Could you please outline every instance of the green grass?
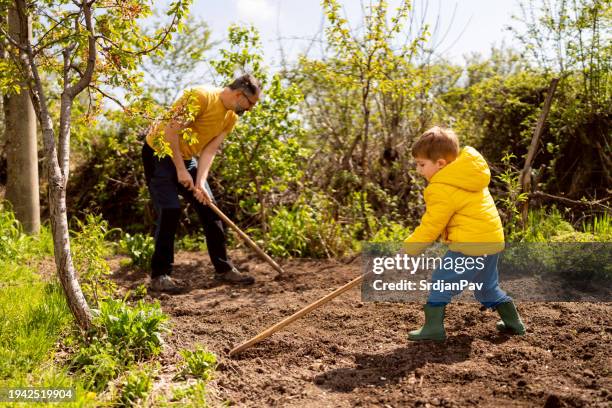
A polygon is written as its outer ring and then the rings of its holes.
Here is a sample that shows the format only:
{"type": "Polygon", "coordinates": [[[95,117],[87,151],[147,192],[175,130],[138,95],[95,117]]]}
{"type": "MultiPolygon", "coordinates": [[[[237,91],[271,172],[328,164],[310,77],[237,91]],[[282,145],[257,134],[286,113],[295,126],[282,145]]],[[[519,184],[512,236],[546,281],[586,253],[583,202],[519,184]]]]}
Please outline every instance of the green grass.
{"type": "Polygon", "coordinates": [[[592,218],[577,225],[572,226],[565,218],[562,212],[555,207],[543,208],[533,209],[529,211],[527,224],[524,230],[519,226],[517,231],[511,231],[510,235],[518,236],[522,242],[588,242],[592,241],[597,242],[607,242],[612,240],[612,217],[608,214],[599,215],[592,218]]]}
{"type": "Polygon", "coordinates": [[[543,208],[529,210],[527,224],[524,231],[520,231],[516,234],[521,236],[523,242],[547,242],[553,237],[560,235],[574,232],[574,229],[570,223],[566,221],[560,211],[554,207],[549,209],[543,208]]]}
{"type": "MultiPolygon", "coordinates": [[[[61,406],[93,406],[92,395],[87,393],[78,379],[71,377],[66,369],[58,366],[54,361],[58,343],[68,331],[72,330],[73,321],[62,291],[56,279],[44,281],[36,270],[37,261],[45,257],[52,258],[52,239],[48,228],[43,227],[39,237],[34,238],[23,235],[9,212],[2,209],[0,217],[0,236],[4,237],[0,254],[0,387],[74,387],[76,391],[76,401],[61,406]]],[[[11,403],[10,406],[53,405],[36,403],[11,403]]]]}
{"type": "MultiPolygon", "coordinates": [[[[0,297],[0,378],[15,376],[15,372],[20,373],[26,373],[32,370],[46,358],[63,331],[70,327],[71,321],[71,316],[62,293],[57,284],[32,281],[31,277],[20,282],[13,280],[10,287],[4,289],[0,297]]],[[[30,272],[25,268],[16,268],[26,275],[30,272]]],[[[4,280],[4,274],[0,272],[0,279],[4,280]]],[[[0,264],[0,268],[7,265],[0,264]]]]}
{"type": "Polygon", "coordinates": [[[0,248],[0,319],[0,379],[18,379],[23,374],[30,372],[46,358],[53,347],[59,335],[70,326],[71,317],[60,289],[56,282],[44,282],[35,269],[36,262],[46,256],[51,256],[52,240],[48,229],[43,227],[38,237],[30,237],[22,234],[19,224],[15,220],[11,212],[3,209],[0,216],[0,234],[2,241],[0,248]]]}
{"type": "Polygon", "coordinates": [[[584,232],[592,234],[596,236],[601,236],[612,237],[612,217],[609,213],[605,213],[595,217],[588,222],[582,222],[582,228],[584,232]]]}

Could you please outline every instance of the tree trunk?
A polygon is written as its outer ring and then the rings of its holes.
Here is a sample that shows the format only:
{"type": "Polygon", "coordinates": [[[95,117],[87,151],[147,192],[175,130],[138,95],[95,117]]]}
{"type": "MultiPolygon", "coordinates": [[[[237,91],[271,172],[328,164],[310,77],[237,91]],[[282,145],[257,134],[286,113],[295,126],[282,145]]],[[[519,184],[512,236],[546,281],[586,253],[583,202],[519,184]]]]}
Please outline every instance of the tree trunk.
{"type": "MultiPolygon", "coordinates": [[[[71,253],[66,208],[66,183],[64,178],[61,174],[57,157],[54,152],[46,155],[49,190],[50,217],[53,235],[55,260],[58,271],[59,278],[67,298],[69,307],[79,326],[84,330],[88,330],[91,326],[92,317],[89,307],[80,287],[73,264],[71,253]]],[[[53,138],[53,132],[45,129],[45,137],[46,141],[53,138]]]]}
{"type": "Polygon", "coordinates": [[[43,138],[45,154],[45,172],[48,181],[50,217],[54,246],[55,261],[59,278],[68,301],[68,305],[78,325],[84,330],[88,330],[91,326],[91,312],[84,296],[77,278],[72,259],[69,236],[69,229],[67,219],[66,196],[66,188],[67,180],[62,174],[59,164],[52,123],[45,101],[40,80],[35,73],[37,78],[35,82],[36,87],[32,91],[32,95],[39,112],[39,116],[43,133],[43,138]]]}
{"type": "MultiPolygon", "coordinates": [[[[41,77],[40,77],[32,48],[31,41],[27,41],[25,48],[27,63],[27,76],[29,80],[30,96],[42,130],[43,141],[45,156],[45,172],[48,182],[50,217],[54,246],[55,261],[59,279],[63,288],[70,309],[79,327],[85,331],[91,328],[92,322],[92,315],[77,278],[71,255],[66,203],[66,188],[67,180],[60,167],[52,120],[50,115],[41,77]]],[[[25,0],[16,0],[15,3],[22,30],[28,20],[25,0]]],[[[95,50],[92,45],[94,39],[90,39],[90,52],[95,50]]],[[[85,14],[87,18],[92,18],[88,9],[85,14]]],[[[88,66],[88,72],[93,71],[93,67],[88,66]]],[[[64,118],[67,112],[63,110],[61,114],[64,118]]]]}
{"type": "MultiPolygon", "coordinates": [[[[27,89],[27,82],[23,81],[20,85],[21,89],[19,93],[5,96],[5,119],[7,171],[6,199],[11,203],[16,217],[22,224],[26,233],[31,234],[39,234],[40,225],[39,185],[36,124],[35,113],[27,89]]],[[[21,25],[16,10],[11,7],[8,18],[10,35],[22,45],[27,44],[31,39],[31,22],[28,18],[27,24],[21,25]]],[[[20,59],[23,63],[24,71],[27,66],[25,60],[25,53],[20,50],[20,59]]]]}

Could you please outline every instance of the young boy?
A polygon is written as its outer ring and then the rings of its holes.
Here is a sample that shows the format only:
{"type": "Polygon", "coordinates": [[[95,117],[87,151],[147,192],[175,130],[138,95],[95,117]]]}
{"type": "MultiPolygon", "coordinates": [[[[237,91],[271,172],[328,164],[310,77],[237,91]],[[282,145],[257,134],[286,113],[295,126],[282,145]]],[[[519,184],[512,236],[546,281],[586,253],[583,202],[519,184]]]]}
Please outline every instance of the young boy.
{"type": "MultiPolygon", "coordinates": [[[[426,211],[419,226],[405,241],[404,247],[407,254],[416,256],[440,236],[449,246],[440,266],[432,274],[432,283],[451,283],[463,280],[482,284],[479,290],[474,291],[475,296],[485,307],[497,310],[503,321],[497,322],[497,329],[506,333],[524,335],[525,328],[511,298],[499,288],[497,264],[499,253],[504,249],[504,236],[501,221],[493,199],[487,187],[490,181],[490,171],[485,160],[475,149],[468,147],[460,149],[457,137],[452,130],[435,126],[424,133],[413,146],[412,154],[416,161],[418,173],[425,177],[429,183],[424,192],[426,211]],[[471,269],[450,267],[446,265],[473,265],[471,269]]],[[[424,307],[425,323],[422,327],[409,333],[409,339],[414,341],[429,340],[444,341],[446,337],[443,321],[446,304],[461,290],[432,290],[424,307]]]]}

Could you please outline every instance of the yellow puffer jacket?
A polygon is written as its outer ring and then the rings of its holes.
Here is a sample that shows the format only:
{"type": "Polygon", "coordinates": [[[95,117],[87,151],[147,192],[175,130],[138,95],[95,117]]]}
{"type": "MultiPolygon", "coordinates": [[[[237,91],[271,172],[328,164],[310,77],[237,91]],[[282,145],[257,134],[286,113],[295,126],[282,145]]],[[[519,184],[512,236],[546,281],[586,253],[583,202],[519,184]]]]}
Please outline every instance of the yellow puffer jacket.
{"type": "Polygon", "coordinates": [[[502,224],[493,199],[487,187],[491,177],[489,168],[484,158],[473,147],[463,147],[458,158],[433,175],[424,193],[426,211],[419,226],[404,242],[407,254],[416,255],[441,236],[444,242],[449,243],[449,249],[473,256],[498,253],[504,248],[504,237],[502,224]]]}

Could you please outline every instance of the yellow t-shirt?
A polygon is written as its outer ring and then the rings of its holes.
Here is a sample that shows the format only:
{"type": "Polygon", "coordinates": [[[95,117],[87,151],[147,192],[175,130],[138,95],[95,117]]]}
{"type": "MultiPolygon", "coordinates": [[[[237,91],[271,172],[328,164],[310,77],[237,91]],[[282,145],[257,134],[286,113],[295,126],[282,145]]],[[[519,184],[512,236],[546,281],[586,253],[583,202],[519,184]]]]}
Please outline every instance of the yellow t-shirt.
{"type": "MultiPolygon", "coordinates": [[[[175,102],[171,110],[171,118],[186,124],[193,136],[189,141],[183,137],[179,137],[179,145],[183,158],[187,160],[195,156],[199,156],[203,148],[214,138],[223,132],[230,133],[237,120],[237,115],[231,110],[226,109],[220,98],[223,88],[216,88],[200,86],[188,90],[175,102]]],[[[155,138],[162,136],[167,122],[160,122],[150,131],[146,138],[147,144],[156,150],[160,150],[156,147],[155,138]]]]}

